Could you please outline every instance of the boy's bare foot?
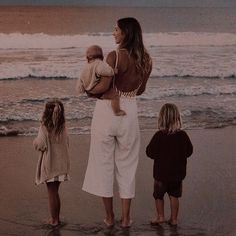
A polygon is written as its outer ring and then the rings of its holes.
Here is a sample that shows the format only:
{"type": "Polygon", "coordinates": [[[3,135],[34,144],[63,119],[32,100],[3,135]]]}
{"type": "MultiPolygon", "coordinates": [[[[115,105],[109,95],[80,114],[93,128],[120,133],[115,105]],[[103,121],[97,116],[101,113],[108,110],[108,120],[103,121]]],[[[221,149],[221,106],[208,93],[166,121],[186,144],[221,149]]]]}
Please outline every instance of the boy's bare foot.
{"type": "Polygon", "coordinates": [[[116,116],[125,116],[126,114],[126,112],[122,110],[118,110],[120,111],[115,112],[116,116]]]}

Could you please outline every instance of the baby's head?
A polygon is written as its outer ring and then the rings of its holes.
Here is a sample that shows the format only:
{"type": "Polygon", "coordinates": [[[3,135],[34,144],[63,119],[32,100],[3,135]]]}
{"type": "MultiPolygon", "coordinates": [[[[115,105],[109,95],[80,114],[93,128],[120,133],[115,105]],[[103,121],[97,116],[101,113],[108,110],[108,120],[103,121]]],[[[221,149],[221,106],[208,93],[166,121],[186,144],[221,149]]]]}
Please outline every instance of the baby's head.
{"type": "Polygon", "coordinates": [[[103,57],[103,52],[101,47],[97,45],[93,45],[89,47],[86,52],[86,57],[88,61],[88,62],[92,60],[97,59],[103,60],[104,56],[103,57]]]}
{"type": "Polygon", "coordinates": [[[182,125],[182,123],[180,113],[177,106],[175,104],[169,103],[167,103],[163,105],[159,113],[158,122],[158,129],[161,130],[165,131],[169,133],[173,133],[176,131],[181,129],[182,125]]]}

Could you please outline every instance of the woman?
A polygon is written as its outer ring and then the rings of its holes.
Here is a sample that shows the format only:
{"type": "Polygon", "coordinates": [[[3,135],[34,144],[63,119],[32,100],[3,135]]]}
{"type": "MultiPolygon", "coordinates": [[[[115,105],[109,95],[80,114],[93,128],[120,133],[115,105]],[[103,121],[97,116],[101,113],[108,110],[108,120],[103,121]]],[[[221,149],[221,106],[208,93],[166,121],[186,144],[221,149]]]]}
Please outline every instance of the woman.
{"type": "Polygon", "coordinates": [[[114,223],[113,200],[113,181],[115,175],[118,185],[122,208],[122,214],[120,226],[125,228],[131,226],[130,213],[131,200],[135,195],[135,176],[139,158],[140,134],[138,121],[136,100],[135,95],[141,95],[145,90],[146,84],[152,69],[151,59],[143,44],[142,35],[142,31],[139,22],[134,18],[123,18],[118,20],[113,33],[116,42],[119,46],[117,51],[110,52],[107,57],[107,63],[114,68],[116,73],[115,77],[114,86],[120,97],[120,107],[126,112],[126,116],[115,116],[111,108],[109,100],[97,100],[94,112],[91,129],[91,144],[88,165],[83,186],[83,190],[95,195],[102,197],[106,213],[106,217],[104,221],[107,226],[112,226],[114,223]]]}

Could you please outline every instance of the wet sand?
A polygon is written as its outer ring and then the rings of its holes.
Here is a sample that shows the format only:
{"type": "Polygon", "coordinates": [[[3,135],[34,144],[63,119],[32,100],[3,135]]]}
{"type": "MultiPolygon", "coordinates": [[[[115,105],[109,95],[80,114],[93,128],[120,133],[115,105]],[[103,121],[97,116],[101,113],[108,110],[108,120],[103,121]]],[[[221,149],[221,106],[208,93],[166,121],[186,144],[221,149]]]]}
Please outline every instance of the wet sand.
{"type": "MultiPolygon", "coordinates": [[[[189,158],[187,176],[184,182],[183,196],[180,200],[179,224],[176,229],[170,228],[167,224],[157,227],[152,227],[147,223],[154,215],[154,202],[152,196],[152,161],[145,156],[145,148],[153,133],[149,132],[142,132],[142,144],[140,152],[140,161],[137,173],[137,180],[136,197],[132,203],[132,218],[134,222],[130,230],[120,230],[118,223],[111,229],[107,229],[103,223],[103,210],[100,198],[91,195],[81,190],[82,184],[87,163],[90,139],[89,135],[70,135],[70,153],[72,161],[71,180],[62,184],[60,189],[62,204],[61,216],[65,226],[55,230],[45,228],[41,223],[48,218],[46,187],[42,185],[34,186],[34,176],[37,159],[37,154],[32,147],[32,141],[34,137],[6,137],[0,138],[0,163],[1,173],[0,184],[1,188],[0,197],[0,235],[59,235],[63,236],[86,235],[156,235],[164,236],[169,235],[215,235],[235,235],[236,231],[235,221],[236,213],[235,199],[236,193],[235,181],[236,177],[235,165],[236,161],[235,156],[236,150],[235,141],[236,127],[229,127],[224,129],[192,130],[188,131],[194,146],[194,154],[189,158]]],[[[117,188],[115,188],[114,208],[117,222],[120,217],[120,202],[117,192],[117,188]]],[[[166,217],[169,215],[168,200],[166,196],[166,217]]]]}

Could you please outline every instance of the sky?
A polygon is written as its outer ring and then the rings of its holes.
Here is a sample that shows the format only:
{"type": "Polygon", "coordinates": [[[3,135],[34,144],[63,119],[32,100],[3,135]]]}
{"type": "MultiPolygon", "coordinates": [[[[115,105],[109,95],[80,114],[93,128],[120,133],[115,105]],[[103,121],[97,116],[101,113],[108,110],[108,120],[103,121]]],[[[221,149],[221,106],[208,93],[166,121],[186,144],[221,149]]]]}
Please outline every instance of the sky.
{"type": "Polygon", "coordinates": [[[131,6],[136,7],[134,6],[161,7],[236,7],[236,0],[128,0],[130,1],[124,0],[0,0],[0,5],[66,5],[89,6],[131,6]]]}

